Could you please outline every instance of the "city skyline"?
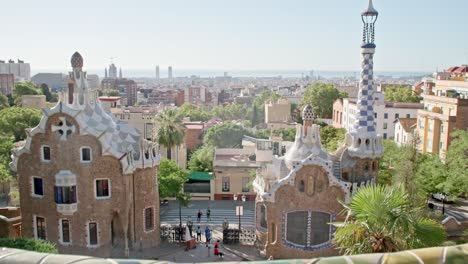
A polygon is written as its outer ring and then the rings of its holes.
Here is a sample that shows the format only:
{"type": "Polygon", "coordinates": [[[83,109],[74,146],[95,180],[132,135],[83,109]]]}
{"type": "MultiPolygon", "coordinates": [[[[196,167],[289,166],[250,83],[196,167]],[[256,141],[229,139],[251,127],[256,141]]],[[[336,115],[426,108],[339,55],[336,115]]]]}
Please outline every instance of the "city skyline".
{"type": "MultiPolygon", "coordinates": [[[[231,71],[246,70],[297,71],[357,71],[359,67],[359,53],[361,20],[356,16],[367,6],[367,0],[357,1],[334,0],[324,2],[299,0],[286,3],[279,1],[257,1],[253,3],[242,1],[220,3],[210,0],[194,3],[186,1],[140,1],[138,6],[121,1],[92,3],[85,0],[82,5],[67,7],[55,0],[37,2],[32,1],[27,4],[10,2],[6,3],[3,8],[8,27],[4,33],[11,41],[2,43],[0,58],[6,60],[19,58],[31,63],[33,71],[62,71],[68,69],[62,58],[71,52],[80,51],[86,58],[85,67],[94,71],[108,67],[113,56],[116,64],[125,70],[146,70],[150,72],[157,64],[164,68],[172,64],[176,77],[178,69],[231,71]]],[[[438,1],[398,1],[381,0],[373,3],[382,14],[376,34],[379,50],[376,55],[379,59],[375,66],[376,71],[431,71],[468,63],[468,37],[458,33],[453,25],[461,25],[468,6],[467,1],[453,0],[450,5],[438,6],[438,1]]]]}

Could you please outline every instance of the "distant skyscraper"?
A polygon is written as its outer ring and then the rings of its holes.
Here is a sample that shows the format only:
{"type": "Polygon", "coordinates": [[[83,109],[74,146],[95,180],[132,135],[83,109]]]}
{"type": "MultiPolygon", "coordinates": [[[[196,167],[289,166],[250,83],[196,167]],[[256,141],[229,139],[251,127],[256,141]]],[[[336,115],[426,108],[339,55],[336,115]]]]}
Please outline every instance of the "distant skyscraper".
{"type": "Polygon", "coordinates": [[[105,70],[105,78],[108,78],[108,72],[106,67],[105,70]]]}
{"type": "Polygon", "coordinates": [[[117,79],[117,68],[113,62],[109,67],[108,74],[109,74],[108,78],[115,79],[117,79]]]}
{"type": "Polygon", "coordinates": [[[168,79],[171,80],[172,80],[173,77],[172,66],[169,66],[168,69],[168,79]]]}
{"type": "Polygon", "coordinates": [[[156,80],[160,81],[158,80],[160,80],[160,74],[159,65],[157,65],[156,68],[156,80]]]}
{"type": "Polygon", "coordinates": [[[122,73],[122,69],[120,67],[119,72],[119,78],[122,79],[123,77],[122,73]]]}

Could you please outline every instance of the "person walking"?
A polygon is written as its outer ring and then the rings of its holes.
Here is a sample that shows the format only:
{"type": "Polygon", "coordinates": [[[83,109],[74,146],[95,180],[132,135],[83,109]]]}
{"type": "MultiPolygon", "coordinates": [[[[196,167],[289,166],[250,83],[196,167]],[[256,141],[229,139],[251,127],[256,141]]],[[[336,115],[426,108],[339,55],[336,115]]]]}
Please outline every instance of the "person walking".
{"type": "Polygon", "coordinates": [[[205,230],[206,246],[208,247],[209,242],[210,244],[211,236],[211,231],[207,225],[205,229],[205,230]]]}
{"type": "Polygon", "coordinates": [[[202,241],[201,235],[202,233],[201,227],[199,226],[197,226],[197,231],[196,229],[197,237],[197,241],[202,241]]]}
{"type": "Polygon", "coordinates": [[[211,220],[211,210],[209,206],[207,209],[206,215],[207,213],[207,221],[210,222],[211,220]]]}
{"type": "Polygon", "coordinates": [[[222,227],[223,225],[223,231],[228,229],[229,227],[229,222],[227,218],[228,217],[225,217],[223,223],[222,227]]]}
{"type": "Polygon", "coordinates": [[[202,215],[202,210],[201,212],[200,208],[197,214],[197,219],[198,223],[200,223],[202,215]]]}

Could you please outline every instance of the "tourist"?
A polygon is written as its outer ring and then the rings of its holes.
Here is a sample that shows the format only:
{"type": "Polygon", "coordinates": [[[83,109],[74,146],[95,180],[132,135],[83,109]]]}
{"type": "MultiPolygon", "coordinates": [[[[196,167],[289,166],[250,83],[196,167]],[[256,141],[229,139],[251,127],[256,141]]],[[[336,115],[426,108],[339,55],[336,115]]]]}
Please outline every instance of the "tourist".
{"type": "Polygon", "coordinates": [[[207,209],[206,215],[207,213],[207,220],[208,222],[211,221],[211,216],[210,218],[211,212],[211,210],[209,206],[207,209]]]}
{"type": "Polygon", "coordinates": [[[197,214],[197,219],[198,223],[200,223],[202,215],[202,210],[201,212],[200,208],[197,214]]]}
{"type": "Polygon", "coordinates": [[[191,221],[191,217],[189,215],[186,223],[186,224],[189,230],[190,235],[191,239],[193,236],[192,234],[193,222],[191,221]]]}
{"type": "Polygon", "coordinates": [[[202,231],[200,226],[197,226],[197,231],[196,229],[197,237],[197,241],[201,241],[203,239],[201,237],[202,231]]]}
{"type": "Polygon", "coordinates": [[[207,248],[208,246],[209,242],[210,244],[211,236],[211,231],[208,226],[206,226],[205,230],[206,244],[207,248]]]}
{"type": "Polygon", "coordinates": [[[223,226],[223,230],[227,230],[229,227],[229,223],[227,217],[225,217],[222,225],[223,226]]]}

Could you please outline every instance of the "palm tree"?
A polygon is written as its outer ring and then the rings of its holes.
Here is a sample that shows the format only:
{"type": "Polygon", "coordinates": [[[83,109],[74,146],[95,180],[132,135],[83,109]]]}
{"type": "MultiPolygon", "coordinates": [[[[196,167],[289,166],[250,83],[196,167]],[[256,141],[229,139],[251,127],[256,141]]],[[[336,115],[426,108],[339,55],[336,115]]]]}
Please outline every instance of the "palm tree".
{"type": "Polygon", "coordinates": [[[376,186],[372,185],[361,188],[347,205],[343,203],[344,209],[342,213],[347,215],[345,221],[341,223],[331,223],[337,227],[334,239],[334,243],[347,254],[379,253],[390,252],[424,247],[437,246],[441,245],[445,239],[445,232],[441,224],[431,219],[425,218],[421,216],[421,209],[412,207],[407,193],[403,187],[399,186],[376,186]]]}
{"type": "Polygon", "coordinates": [[[182,121],[182,117],[178,115],[176,110],[172,109],[165,109],[164,111],[156,116],[155,121],[158,128],[156,134],[155,141],[159,144],[165,146],[167,149],[167,155],[168,159],[171,159],[171,148],[179,145],[183,143],[185,132],[184,127],[182,121]]]}

